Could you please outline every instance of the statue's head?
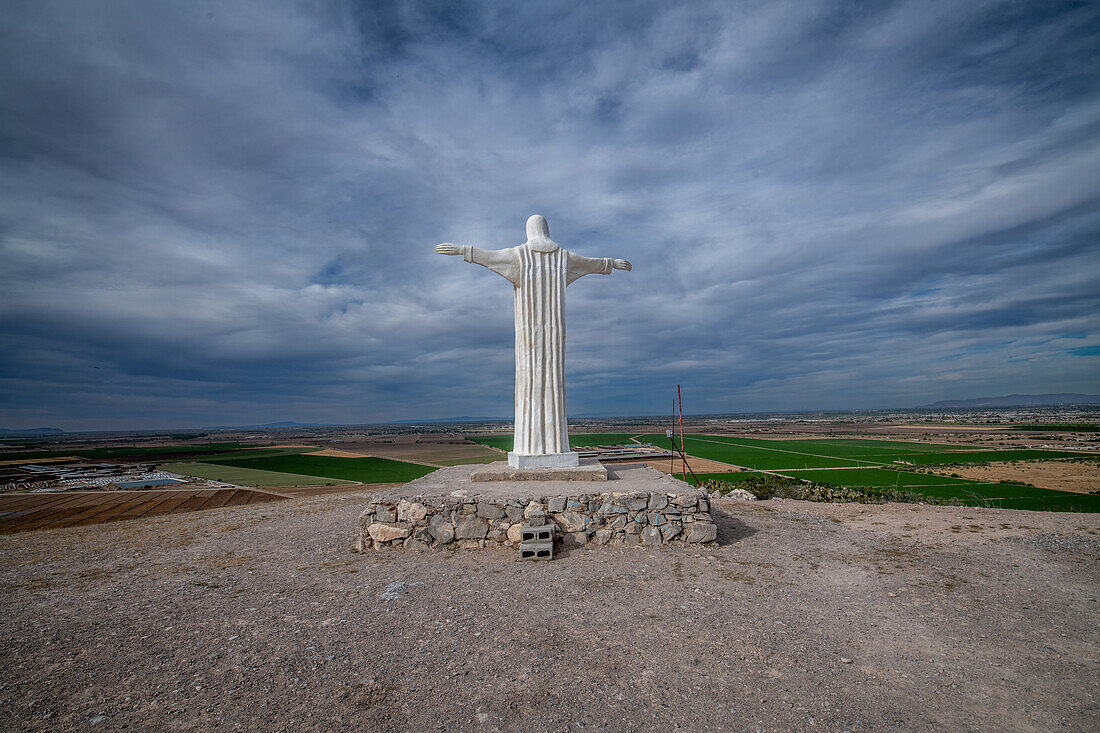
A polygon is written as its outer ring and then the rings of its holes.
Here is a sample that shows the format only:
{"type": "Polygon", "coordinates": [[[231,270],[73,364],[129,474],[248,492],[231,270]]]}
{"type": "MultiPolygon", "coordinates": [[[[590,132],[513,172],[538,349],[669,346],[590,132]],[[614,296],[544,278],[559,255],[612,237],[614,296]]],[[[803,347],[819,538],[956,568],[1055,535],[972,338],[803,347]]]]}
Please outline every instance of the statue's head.
{"type": "Polygon", "coordinates": [[[526,231],[528,240],[543,239],[549,239],[549,229],[547,220],[541,215],[536,214],[529,217],[526,224],[526,231]]]}
{"type": "Polygon", "coordinates": [[[528,243],[534,249],[538,251],[552,251],[559,246],[550,239],[547,220],[541,215],[536,214],[529,217],[526,224],[526,231],[528,243]]]}

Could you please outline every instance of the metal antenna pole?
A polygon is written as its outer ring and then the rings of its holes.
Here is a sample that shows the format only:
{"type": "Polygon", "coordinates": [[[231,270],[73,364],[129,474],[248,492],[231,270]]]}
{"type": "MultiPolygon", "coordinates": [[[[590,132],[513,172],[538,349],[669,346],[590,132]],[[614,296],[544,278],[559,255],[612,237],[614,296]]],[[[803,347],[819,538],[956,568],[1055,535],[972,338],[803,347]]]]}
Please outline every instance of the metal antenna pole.
{"type": "Polygon", "coordinates": [[[672,455],[670,455],[670,475],[675,475],[675,465],[674,467],[676,450],[675,436],[676,416],[676,403],[674,402],[671,419],[671,428],[667,432],[667,436],[673,449],[672,455]]]}
{"type": "Polygon", "coordinates": [[[680,451],[682,460],[682,478],[686,483],[687,475],[687,465],[685,455],[685,449],[683,427],[682,400],[681,395],[681,388],[679,384],[677,386],[677,399],[679,410],[680,447],[680,451]]]}

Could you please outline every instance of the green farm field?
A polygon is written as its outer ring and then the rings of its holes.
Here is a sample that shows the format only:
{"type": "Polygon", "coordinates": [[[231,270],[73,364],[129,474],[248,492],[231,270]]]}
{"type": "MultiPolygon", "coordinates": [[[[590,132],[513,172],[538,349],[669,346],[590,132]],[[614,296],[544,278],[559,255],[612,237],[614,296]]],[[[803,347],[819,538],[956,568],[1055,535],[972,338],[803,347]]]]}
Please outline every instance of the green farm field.
{"type": "MultiPolygon", "coordinates": [[[[600,433],[596,434],[584,434],[570,435],[570,445],[574,448],[628,444],[632,443],[631,439],[632,435],[625,433],[600,433]]],[[[505,451],[513,450],[514,439],[512,435],[494,436],[470,437],[470,441],[485,445],[505,451]]]]}
{"type": "Polygon", "coordinates": [[[159,468],[173,473],[211,480],[222,481],[242,486],[263,487],[274,487],[320,486],[335,483],[333,479],[295,474],[197,462],[160,464],[159,468]]]}
{"type": "Polygon", "coordinates": [[[940,498],[956,500],[965,505],[1046,511],[1100,512],[1100,495],[1081,494],[1007,483],[987,483],[958,478],[876,468],[827,471],[802,470],[788,472],[791,477],[842,486],[862,486],[876,488],[897,488],[940,498]]]}
{"type": "MultiPolygon", "coordinates": [[[[905,471],[903,465],[943,465],[1088,457],[1087,453],[1046,450],[999,450],[979,451],[967,446],[889,440],[851,439],[770,440],[708,435],[685,434],[685,450],[689,455],[756,470],[773,471],[789,476],[840,486],[904,489],[934,497],[953,499],[967,505],[1039,510],[1100,512],[1100,496],[1081,494],[1009,484],[984,482],[905,471]]],[[[571,445],[616,444],[636,442],[669,448],[669,439],[663,434],[601,434],[571,436],[571,445]]],[[[712,478],[728,482],[744,481],[752,473],[728,474],[699,474],[700,479],[712,478]]],[[[507,450],[511,449],[511,436],[471,439],[507,450]]]]}
{"type": "Polygon", "coordinates": [[[236,458],[208,459],[204,463],[248,469],[252,469],[366,483],[405,483],[435,471],[434,467],[376,457],[349,458],[298,454],[253,458],[236,458]]]}

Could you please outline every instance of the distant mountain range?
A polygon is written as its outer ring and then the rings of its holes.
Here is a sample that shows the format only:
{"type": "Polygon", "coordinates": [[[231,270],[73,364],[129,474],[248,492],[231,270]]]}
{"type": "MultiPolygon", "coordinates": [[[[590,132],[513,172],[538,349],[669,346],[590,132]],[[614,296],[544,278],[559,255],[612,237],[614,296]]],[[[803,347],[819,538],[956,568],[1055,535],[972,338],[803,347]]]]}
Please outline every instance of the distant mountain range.
{"type": "Polygon", "coordinates": [[[322,427],[331,425],[327,423],[304,423],[289,421],[263,424],[241,425],[230,426],[226,425],[218,426],[205,426],[200,430],[225,430],[248,429],[285,428],[310,427],[322,427]]]}
{"type": "Polygon", "coordinates": [[[393,421],[389,423],[378,423],[381,424],[424,424],[447,423],[482,422],[490,422],[511,421],[513,417],[480,417],[462,416],[460,417],[440,418],[393,421]]]}
{"type": "Polygon", "coordinates": [[[1017,394],[994,397],[989,397],[961,400],[946,400],[919,407],[915,409],[959,408],[980,408],[1021,407],[1067,405],[1100,404],[1100,395],[1092,395],[1076,393],[1056,393],[1033,395],[1017,394]]]}
{"type": "MultiPolygon", "coordinates": [[[[1051,393],[1034,395],[1019,394],[958,400],[943,400],[909,409],[948,409],[1030,407],[1069,405],[1100,405],[1100,395],[1076,393],[1051,393]]],[[[376,425],[400,425],[463,423],[509,422],[512,417],[460,416],[456,417],[400,420],[371,424],[376,425]]],[[[284,421],[262,424],[206,426],[198,430],[227,430],[332,427],[333,423],[304,423],[293,421],[284,421]]],[[[0,437],[27,437],[66,434],[64,430],[53,427],[38,427],[25,429],[0,429],[0,437]]]]}

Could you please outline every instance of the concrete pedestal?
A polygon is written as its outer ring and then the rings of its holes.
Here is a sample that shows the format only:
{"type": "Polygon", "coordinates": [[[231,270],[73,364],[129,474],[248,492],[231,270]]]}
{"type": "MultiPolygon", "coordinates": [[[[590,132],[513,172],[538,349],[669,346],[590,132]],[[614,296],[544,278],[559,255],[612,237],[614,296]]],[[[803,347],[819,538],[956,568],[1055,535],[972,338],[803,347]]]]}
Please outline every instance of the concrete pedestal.
{"type": "Polygon", "coordinates": [[[508,452],[508,464],[514,468],[519,469],[564,468],[578,467],[579,463],[579,454],[575,452],[568,452],[552,454],[531,455],[508,452]]]}
{"type": "Polygon", "coordinates": [[[471,472],[469,480],[476,483],[492,481],[608,481],[607,469],[596,459],[585,459],[574,467],[532,468],[517,468],[506,462],[495,462],[476,468],[471,472]]]}

